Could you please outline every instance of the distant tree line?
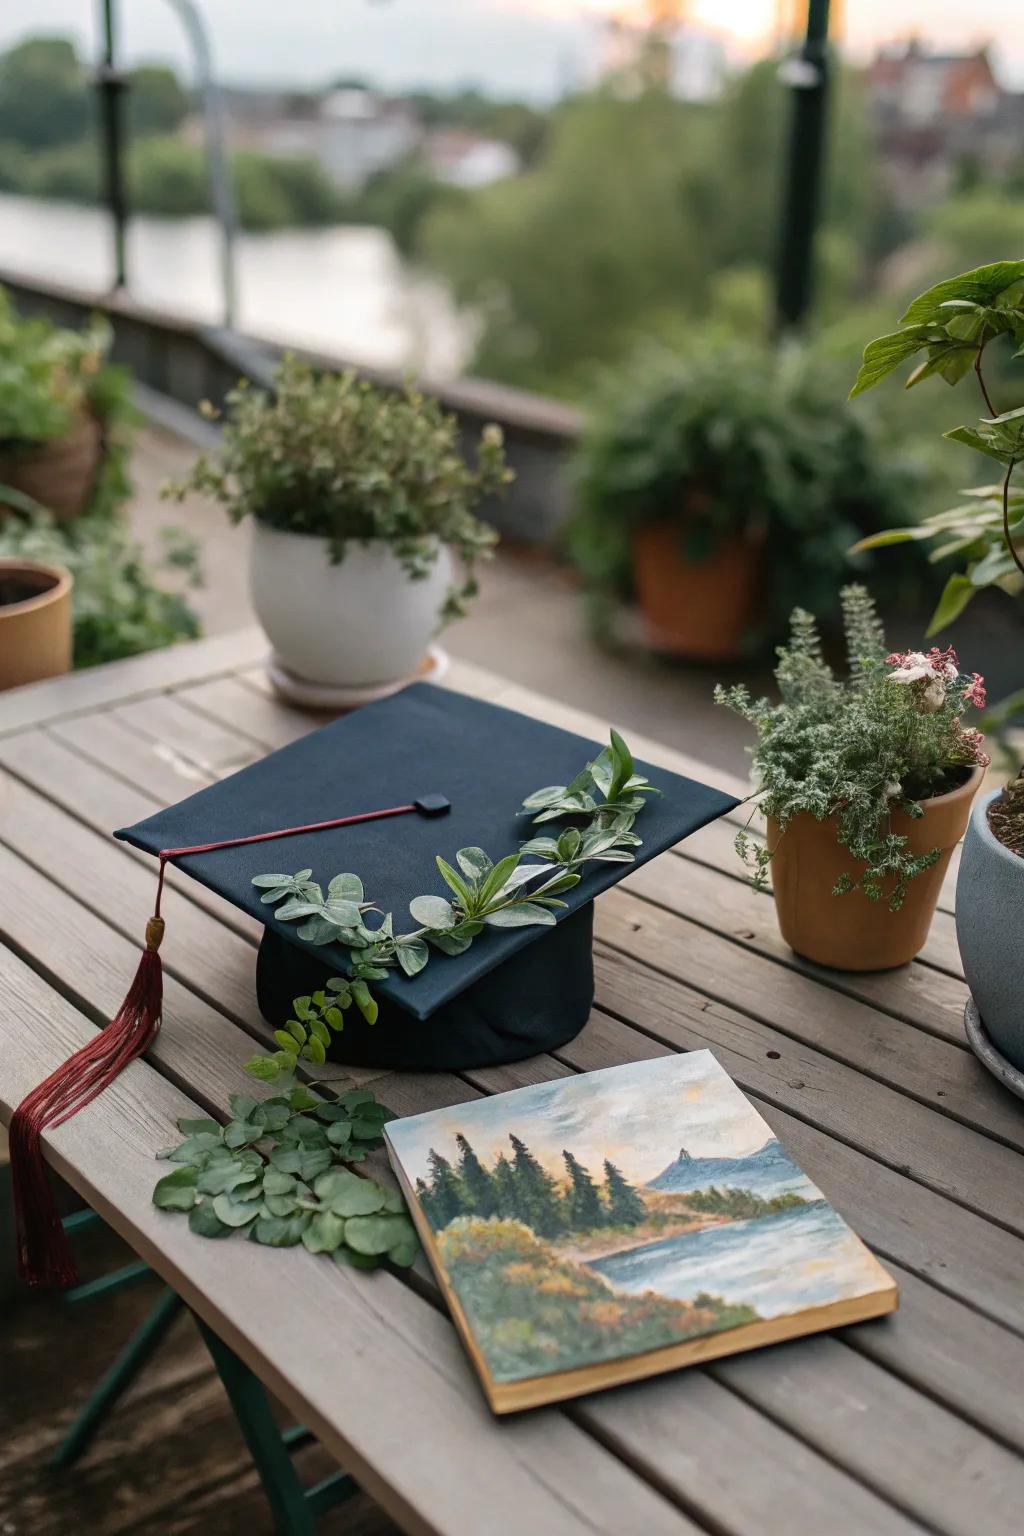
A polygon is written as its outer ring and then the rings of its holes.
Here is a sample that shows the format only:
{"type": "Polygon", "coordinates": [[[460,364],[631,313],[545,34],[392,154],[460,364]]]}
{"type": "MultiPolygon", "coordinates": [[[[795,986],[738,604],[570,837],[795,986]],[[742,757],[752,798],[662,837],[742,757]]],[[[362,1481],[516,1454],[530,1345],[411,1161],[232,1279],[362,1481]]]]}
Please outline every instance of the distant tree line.
{"type": "Polygon", "coordinates": [[[641,1194],[607,1158],[603,1163],[604,1180],[597,1184],[588,1170],[568,1149],[562,1152],[567,1177],[564,1187],[549,1174],[519,1136],[510,1133],[511,1156],[501,1152],[490,1169],[485,1166],[462,1133],[455,1136],[460,1155],[456,1165],[432,1148],[428,1155],[430,1178],[416,1180],[416,1193],[433,1229],[440,1231],[459,1216],[497,1217],[522,1221],[539,1237],[550,1238],[607,1227],[635,1226],[644,1221],[649,1213],[641,1194]]]}

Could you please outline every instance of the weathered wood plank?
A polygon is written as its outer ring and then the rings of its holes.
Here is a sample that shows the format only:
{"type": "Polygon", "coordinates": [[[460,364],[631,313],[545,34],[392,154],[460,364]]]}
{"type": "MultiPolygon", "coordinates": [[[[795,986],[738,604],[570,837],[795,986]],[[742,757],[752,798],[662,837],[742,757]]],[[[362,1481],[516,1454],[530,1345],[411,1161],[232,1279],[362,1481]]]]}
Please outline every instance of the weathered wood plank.
{"type": "MultiPolygon", "coordinates": [[[[106,837],[117,827],[148,817],[160,808],[161,801],[140,788],[110,774],[81,756],[47,732],[33,731],[0,739],[0,767],[106,837]]],[[[169,866],[166,882],[172,887],[250,940],[257,941],[263,929],[256,921],[182,873],[169,866]]],[[[127,845],[118,845],[153,873],[154,883],[156,878],[154,858],[127,845]]],[[[138,914],[138,921],[143,925],[149,909],[138,914]]]]}
{"type": "MultiPolygon", "coordinates": [[[[776,1106],[749,1086],[745,1090],[791,1153],[866,1241],[887,1259],[894,1259],[946,1293],[1024,1337],[1024,1289],[1019,1280],[1024,1267],[1024,1246],[1021,1239],[909,1179],[906,1175],[776,1106]]],[[[557,1053],[559,1059],[580,1071],[594,1070],[626,1061],[641,1060],[668,1053],[673,1047],[596,1009],[581,1034],[557,1053]]],[[[725,1064],[725,1054],[716,1042],[709,1043],[717,1058],[725,1064]]]]}
{"type": "Polygon", "coordinates": [[[327,717],[314,715],[289,706],[274,696],[245,685],[239,678],[232,676],[189,685],[172,695],[184,705],[208,717],[222,721],[247,737],[271,750],[287,745],[322,724],[327,717]]]}
{"type": "MultiPolygon", "coordinates": [[[[1022,1169],[1021,1154],[952,1120],[761,1023],[741,1015],[632,960],[599,947],[595,957],[598,1004],[667,1043],[683,1049],[710,1047],[739,1086],[751,1089],[957,1202],[1020,1234],[1024,1234],[1024,1204],[1020,1197],[1022,1169]]],[[[608,917],[610,902],[603,900],[598,909],[597,932],[602,938],[622,921],[621,909],[608,917]]]]}
{"type": "MultiPolygon", "coordinates": [[[[633,1527],[669,1536],[696,1536],[697,1526],[557,1410],[533,1414],[497,1426],[491,1418],[448,1321],[390,1274],[355,1275],[298,1250],[286,1255],[257,1245],[203,1241],[151,1205],[155,1151],[174,1137],[176,1117],[194,1113],[194,1103],[142,1062],[134,1062],[100,1100],[44,1139],[52,1164],[211,1325],[407,1531],[467,1536],[528,1528],[549,1536],[616,1536],[633,1527]],[[287,1309],[287,1326],[277,1323],[285,1290],[303,1303],[287,1309]],[[324,1319],[329,1320],[330,1348],[324,1348],[324,1319]]],[[[5,1063],[0,1098],[4,1119],[27,1090],[90,1034],[91,1026],[10,953],[0,955],[0,1038],[5,1063]]]]}
{"type": "Polygon", "coordinates": [[[162,692],[115,707],[113,714],[127,729],[172,749],[207,774],[224,777],[247,765],[264,754],[235,729],[227,729],[214,719],[198,711],[190,710],[173,695],[162,692]]]}
{"type": "Polygon", "coordinates": [[[254,663],[267,653],[267,641],[262,631],[256,626],[209,639],[190,642],[7,691],[0,700],[0,736],[136,696],[159,691],[187,681],[227,673],[254,663]]]}
{"type": "Polygon", "coordinates": [[[908,1104],[907,1114],[935,1140],[949,1139],[948,1115],[1018,1148],[1024,1147],[1024,1120],[1012,1098],[982,1067],[971,1053],[889,1017],[865,1003],[734,943],[620,890],[598,900],[594,930],[612,947],[717,1001],[859,1070],[867,1093],[867,1075],[915,1097],[917,1104],[908,1104]],[[921,1106],[943,1113],[922,1113],[921,1106]]]}
{"type": "Polygon", "coordinates": [[[131,786],[145,784],[145,793],[163,804],[173,804],[211,782],[214,776],[200,768],[165,743],[154,741],[124,724],[113,711],[104,710],[55,722],[48,727],[49,732],[91,763],[124,780],[131,786]]]}
{"type": "MultiPolygon", "coordinates": [[[[793,952],[780,935],[773,901],[752,888],[679,857],[661,858],[639,868],[623,882],[623,887],[671,912],[826,986],[965,1048],[962,1015],[967,998],[966,985],[941,972],[915,962],[889,972],[862,973],[838,972],[805,960],[793,952]]],[[[839,915],[843,898],[835,898],[839,915]]]]}

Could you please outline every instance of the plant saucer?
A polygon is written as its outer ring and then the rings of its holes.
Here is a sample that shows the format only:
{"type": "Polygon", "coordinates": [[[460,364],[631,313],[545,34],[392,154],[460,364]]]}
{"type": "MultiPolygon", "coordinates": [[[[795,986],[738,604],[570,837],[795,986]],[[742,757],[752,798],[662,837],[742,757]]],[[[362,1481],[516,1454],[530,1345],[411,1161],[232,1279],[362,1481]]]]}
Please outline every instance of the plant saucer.
{"type": "Polygon", "coordinates": [[[329,685],[301,678],[286,668],[276,653],[271,651],[267,660],[267,677],[279,697],[291,704],[337,714],[389,697],[414,682],[440,682],[448,671],[450,656],[440,645],[431,644],[412,675],[371,685],[329,685]]]}
{"type": "Polygon", "coordinates": [[[1009,1061],[997,1048],[986,1030],[973,997],[969,997],[965,1007],[964,1022],[968,1043],[986,1068],[1010,1091],[1024,1099],[1024,1071],[1009,1061]]]}

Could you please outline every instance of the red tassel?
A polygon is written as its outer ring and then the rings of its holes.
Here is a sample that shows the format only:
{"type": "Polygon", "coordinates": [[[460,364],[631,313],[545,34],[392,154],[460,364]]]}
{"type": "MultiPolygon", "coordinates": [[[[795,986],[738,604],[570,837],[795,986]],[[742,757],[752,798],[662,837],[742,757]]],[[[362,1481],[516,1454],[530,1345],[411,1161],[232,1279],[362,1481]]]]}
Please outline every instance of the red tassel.
{"type": "Polygon", "coordinates": [[[29,1285],[56,1284],[64,1289],[77,1283],[76,1266],[56,1208],[40,1145],[43,1131],[60,1125],[95,1099],[130,1062],[147,1050],[158,1030],[162,1006],[162,968],[158,950],[164,931],[163,919],[155,915],[147,924],[146,943],[132,986],[114,1018],[28,1095],[16,1109],[10,1123],[10,1146],[19,1274],[29,1285]]]}

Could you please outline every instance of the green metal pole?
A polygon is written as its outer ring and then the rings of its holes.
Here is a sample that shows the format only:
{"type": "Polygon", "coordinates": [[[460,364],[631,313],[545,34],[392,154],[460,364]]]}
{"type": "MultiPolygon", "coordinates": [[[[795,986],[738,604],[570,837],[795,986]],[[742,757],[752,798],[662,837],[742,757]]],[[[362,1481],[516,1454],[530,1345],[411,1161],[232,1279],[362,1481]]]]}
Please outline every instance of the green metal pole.
{"type": "Polygon", "coordinates": [[[126,241],[127,203],[124,172],[123,95],[126,83],[116,66],[116,36],[114,0],[101,0],[103,38],[103,57],[97,73],[96,83],[99,96],[101,138],[106,199],[112,219],[114,254],[114,292],[126,287],[126,241]]]}
{"type": "Polygon", "coordinates": [[[828,46],[829,0],[809,0],[806,35],[799,53],[784,65],[779,75],[792,91],[789,146],[776,286],[776,329],[781,334],[798,329],[806,319],[812,297],[814,244],[818,219],[825,139],[828,90],[828,46]]]}

